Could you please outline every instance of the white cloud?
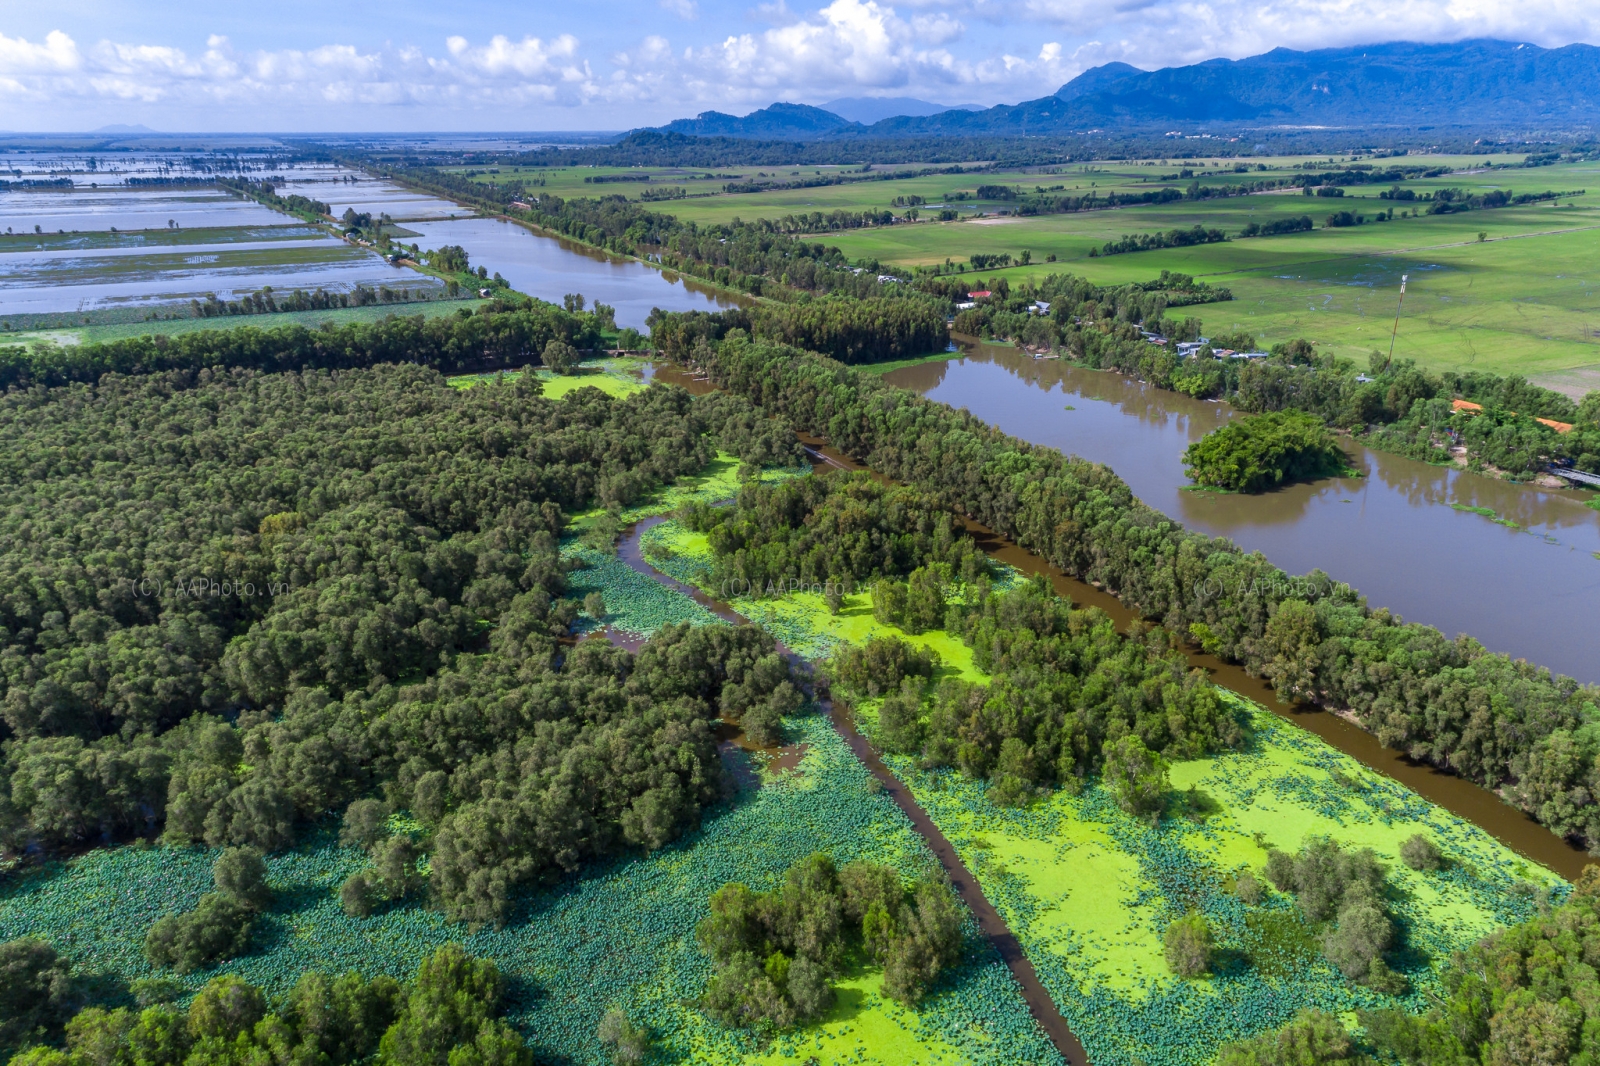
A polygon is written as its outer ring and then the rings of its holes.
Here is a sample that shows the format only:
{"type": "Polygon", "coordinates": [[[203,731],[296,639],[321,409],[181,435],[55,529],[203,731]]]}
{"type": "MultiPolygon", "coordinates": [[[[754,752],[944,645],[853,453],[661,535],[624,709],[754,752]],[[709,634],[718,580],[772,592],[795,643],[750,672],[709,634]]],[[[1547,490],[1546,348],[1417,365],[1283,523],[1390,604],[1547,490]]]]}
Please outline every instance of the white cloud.
{"type": "Polygon", "coordinates": [[[66,33],[55,29],[47,35],[43,43],[35,44],[23,38],[11,38],[0,32],[0,75],[14,77],[25,74],[67,72],[75,70],[81,65],[81,59],[74,41],[66,33]]]}
{"type": "Polygon", "coordinates": [[[690,21],[696,20],[699,14],[698,5],[694,0],[660,0],[660,7],[682,19],[690,21]]]}

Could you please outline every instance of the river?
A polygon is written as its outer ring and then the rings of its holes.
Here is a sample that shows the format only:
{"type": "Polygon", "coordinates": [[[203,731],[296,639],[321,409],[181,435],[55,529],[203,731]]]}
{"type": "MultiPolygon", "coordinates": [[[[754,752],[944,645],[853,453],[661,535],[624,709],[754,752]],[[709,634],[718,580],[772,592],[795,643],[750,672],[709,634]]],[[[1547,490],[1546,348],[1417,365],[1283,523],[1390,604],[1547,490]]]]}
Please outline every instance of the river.
{"type": "Polygon", "coordinates": [[[1195,529],[1229,538],[1296,576],[1318,568],[1407,619],[1436,626],[1447,634],[1468,633],[1486,646],[1588,682],[1600,682],[1600,514],[1584,507],[1574,493],[1546,491],[1347,445],[1362,477],[1329,479],[1256,495],[1187,492],[1181,456],[1188,444],[1235,416],[1226,403],[1199,401],[1119,375],[1030,357],[1008,346],[974,345],[958,358],[893,370],[884,380],[969,412],[1017,437],[1111,466],[1145,503],[1195,529]],[[1464,507],[1491,509],[1497,520],[1464,507]]]}
{"type": "Polygon", "coordinates": [[[567,293],[582,293],[589,305],[600,301],[616,309],[616,324],[646,332],[646,320],[653,307],[673,311],[716,311],[738,306],[733,296],[679,275],[669,274],[635,260],[611,257],[565,240],[539,235],[523,226],[498,219],[478,218],[446,221],[405,223],[406,228],[423,235],[413,240],[426,250],[452,244],[465,248],[472,266],[483,265],[501,275],[515,291],[559,304],[567,293]]]}

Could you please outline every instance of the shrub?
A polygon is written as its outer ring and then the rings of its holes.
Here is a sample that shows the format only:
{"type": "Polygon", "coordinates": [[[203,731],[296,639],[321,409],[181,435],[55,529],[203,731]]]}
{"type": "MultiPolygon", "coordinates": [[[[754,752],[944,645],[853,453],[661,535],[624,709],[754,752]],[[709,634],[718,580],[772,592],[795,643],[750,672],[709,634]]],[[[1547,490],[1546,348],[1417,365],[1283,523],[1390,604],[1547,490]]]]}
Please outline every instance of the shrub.
{"type": "Polygon", "coordinates": [[[1261,902],[1265,894],[1262,884],[1253,872],[1247,870],[1241,873],[1236,879],[1235,894],[1239,900],[1249,906],[1253,906],[1261,902]]]}
{"type": "Polygon", "coordinates": [[[875,637],[862,646],[847,646],[836,654],[830,662],[829,673],[836,682],[848,690],[871,697],[897,692],[906,678],[930,678],[939,667],[938,654],[930,649],[919,648],[898,637],[875,637]]]}
{"type": "Polygon", "coordinates": [[[1292,1021],[1279,1030],[1263,1034],[1251,1040],[1223,1046],[1218,1057],[1218,1066],[1331,1066],[1362,1063],[1366,1060],[1355,1048],[1349,1036],[1337,1018],[1322,1011],[1304,1010],[1292,1021]]]}
{"type": "Polygon", "coordinates": [[[1401,846],[1401,859],[1411,869],[1423,872],[1434,872],[1442,868],[1444,864],[1443,856],[1435,844],[1425,836],[1419,833],[1407,839],[1401,846]]]}
{"type": "Polygon", "coordinates": [[[648,1033],[641,1027],[634,1024],[620,1008],[612,1007],[602,1018],[597,1031],[597,1037],[600,1043],[607,1048],[614,1066],[636,1066],[644,1061],[649,1054],[650,1042],[648,1033]]]}
{"type": "Polygon", "coordinates": [[[350,803],[343,818],[339,840],[340,844],[349,847],[367,848],[388,834],[389,808],[378,799],[357,799],[350,803]]]}
{"type": "Polygon", "coordinates": [[[252,912],[224,893],[214,892],[202,896],[194,912],[160,918],[148,931],[144,946],[146,956],[153,964],[168,966],[180,973],[186,973],[242,954],[248,945],[253,919],[252,912]]]}
{"type": "Polygon", "coordinates": [[[1167,963],[1174,973],[1183,978],[1194,978],[1210,970],[1213,947],[1213,936],[1208,922],[1203,914],[1193,912],[1187,916],[1171,923],[1164,934],[1164,952],[1167,963]]]}
{"type": "Polygon", "coordinates": [[[554,373],[565,375],[573,372],[580,364],[581,358],[577,350],[571,345],[560,339],[550,339],[543,350],[541,358],[544,365],[554,373]]]}

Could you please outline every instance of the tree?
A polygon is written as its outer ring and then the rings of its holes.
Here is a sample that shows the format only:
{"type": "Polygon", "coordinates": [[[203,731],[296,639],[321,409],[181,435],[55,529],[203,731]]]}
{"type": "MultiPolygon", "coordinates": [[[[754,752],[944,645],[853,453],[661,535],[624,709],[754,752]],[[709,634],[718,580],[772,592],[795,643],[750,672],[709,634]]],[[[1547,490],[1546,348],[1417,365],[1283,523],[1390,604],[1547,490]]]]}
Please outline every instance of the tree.
{"type": "Polygon", "coordinates": [[[184,914],[164,916],[150,927],[144,943],[145,954],[152,963],[170,967],[182,974],[242,954],[248,947],[253,918],[252,912],[224,893],[214,892],[202,896],[195,910],[184,914]]]}
{"type": "Polygon", "coordinates": [[[593,619],[597,621],[603,620],[606,614],[605,598],[599,590],[587,594],[584,598],[583,604],[585,612],[593,619]]]}
{"type": "Polygon", "coordinates": [[[213,865],[213,875],[217,890],[246,910],[259,912],[266,909],[272,901],[272,891],[267,882],[268,870],[260,850],[248,846],[225,849],[213,865]]]}
{"type": "Polygon", "coordinates": [[[1209,923],[1203,914],[1194,912],[1171,923],[1163,935],[1165,959],[1173,972],[1183,978],[1193,978],[1210,971],[1213,946],[1213,938],[1209,923]]]}
{"type": "Polygon", "coordinates": [[[460,1045],[473,1043],[482,1028],[497,1014],[504,983],[494,963],[470,957],[459,944],[448,944],[438,949],[421,963],[400,1016],[382,1038],[379,1051],[380,1059],[389,1066],[449,1066],[452,1050],[460,1045]]]}
{"type": "Polygon", "coordinates": [[[31,1043],[52,1041],[71,1012],[73,993],[69,962],[59,957],[53,947],[40,939],[22,938],[0,944],[0,1054],[9,1055],[31,1043]]]}
{"type": "Polygon", "coordinates": [[[541,357],[543,364],[552,371],[558,374],[570,374],[580,365],[581,357],[575,348],[563,340],[553,339],[546,344],[541,357]]]}
{"type": "Polygon", "coordinates": [[[1164,759],[1147,748],[1138,736],[1131,734],[1104,746],[1104,778],[1122,810],[1135,815],[1157,815],[1163,809],[1165,793],[1170,789],[1167,765],[1164,759]]]}
{"type": "Polygon", "coordinates": [[[367,798],[352,801],[347,808],[341,825],[340,844],[349,847],[367,848],[387,835],[389,814],[387,805],[376,799],[367,798]]]}

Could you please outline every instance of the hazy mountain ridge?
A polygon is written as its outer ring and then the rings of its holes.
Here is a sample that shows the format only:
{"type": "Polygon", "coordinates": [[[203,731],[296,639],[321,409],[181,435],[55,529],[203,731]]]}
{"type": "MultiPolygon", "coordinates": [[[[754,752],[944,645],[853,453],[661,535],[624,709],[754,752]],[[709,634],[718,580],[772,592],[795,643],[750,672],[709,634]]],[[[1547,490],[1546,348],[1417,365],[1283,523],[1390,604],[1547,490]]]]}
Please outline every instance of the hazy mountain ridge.
{"type": "Polygon", "coordinates": [[[952,109],[929,115],[900,114],[866,126],[806,105],[778,104],[740,119],[714,112],[669,124],[662,130],[694,135],[793,140],[1051,134],[1172,124],[1244,123],[1292,126],[1392,126],[1505,124],[1568,129],[1600,125],[1600,48],[1580,43],[1550,50],[1522,43],[1480,39],[1444,44],[1400,42],[1303,52],[1282,48],[1241,60],[1215,59],[1192,65],[1146,72],[1124,63],[1109,63],[1084,72],[1048,97],[975,111],[952,109]]]}

